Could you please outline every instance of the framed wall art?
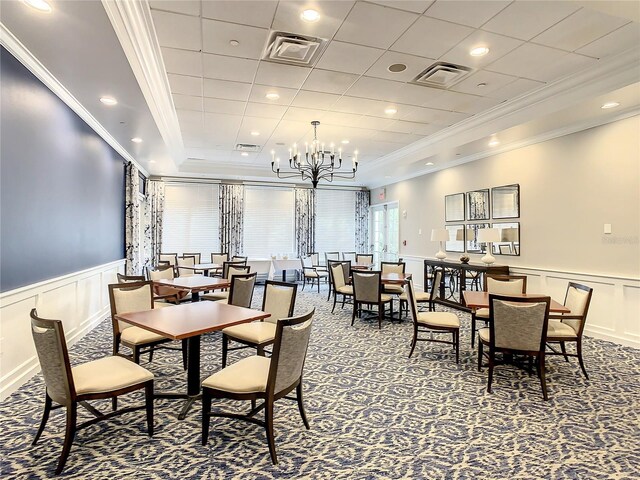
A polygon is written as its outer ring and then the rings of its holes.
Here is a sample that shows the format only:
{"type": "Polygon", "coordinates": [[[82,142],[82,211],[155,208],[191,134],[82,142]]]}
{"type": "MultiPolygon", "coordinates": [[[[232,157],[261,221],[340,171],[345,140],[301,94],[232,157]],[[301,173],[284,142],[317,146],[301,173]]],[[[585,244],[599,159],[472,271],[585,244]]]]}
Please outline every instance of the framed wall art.
{"type": "Polygon", "coordinates": [[[487,220],[490,218],[489,189],[483,189],[481,190],[472,191],[466,193],[466,217],[468,221],[483,220],[487,220]]]}
{"type": "Polygon", "coordinates": [[[458,193],[458,194],[445,195],[445,222],[461,221],[465,220],[465,193],[458,193]]]}
{"type": "Polygon", "coordinates": [[[520,207],[519,184],[515,184],[491,188],[491,199],[492,219],[499,219],[518,218],[520,215],[520,207]]]}

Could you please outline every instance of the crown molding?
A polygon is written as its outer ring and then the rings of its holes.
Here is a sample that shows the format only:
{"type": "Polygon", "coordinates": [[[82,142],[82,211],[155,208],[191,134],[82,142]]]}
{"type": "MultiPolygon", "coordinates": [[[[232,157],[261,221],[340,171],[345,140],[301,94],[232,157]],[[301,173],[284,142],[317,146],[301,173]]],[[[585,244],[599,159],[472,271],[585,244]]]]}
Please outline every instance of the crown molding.
{"type": "Polygon", "coordinates": [[[452,148],[468,143],[529,120],[540,114],[565,108],[580,100],[602,94],[604,90],[614,90],[638,81],[638,65],[640,65],[640,50],[634,47],[610,58],[602,60],[596,65],[583,70],[573,75],[561,79],[509,101],[504,102],[482,113],[473,116],[380,158],[370,163],[370,169],[384,168],[392,162],[407,160],[416,161],[432,155],[435,149],[443,147],[452,148]]]}
{"type": "Polygon", "coordinates": [[[13,35],[5,25],[0,22],[0,43],[19,61],[47,87],[57,96],[118,153],[126,160],[133,163],[145,176],[149,177],[149,172],[144,168],[133,157],[71,93],[26,47],[18,38],[13,35]]]}
{"type": "Polygon", "coordinates": [[[136,1],[122,0],[102,0],[102,3],[144,96],[161,135],[174,162],[178,167],[186,158],[184,145],[179,124],[172,97],[169,83],[151,14],[150,8],[147,0],[136,1]]]}

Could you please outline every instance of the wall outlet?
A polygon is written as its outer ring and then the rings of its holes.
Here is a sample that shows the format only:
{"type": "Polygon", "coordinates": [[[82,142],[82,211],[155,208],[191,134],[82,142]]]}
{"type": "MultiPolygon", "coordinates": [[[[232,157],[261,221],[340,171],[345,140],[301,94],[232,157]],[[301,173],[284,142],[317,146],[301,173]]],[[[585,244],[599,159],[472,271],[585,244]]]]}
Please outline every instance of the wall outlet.
{"type": "Polygon", "coordinates": [[[612,225],[610,224],[604,224],[604,234],[611,234],[612,232],[612,225]]]}

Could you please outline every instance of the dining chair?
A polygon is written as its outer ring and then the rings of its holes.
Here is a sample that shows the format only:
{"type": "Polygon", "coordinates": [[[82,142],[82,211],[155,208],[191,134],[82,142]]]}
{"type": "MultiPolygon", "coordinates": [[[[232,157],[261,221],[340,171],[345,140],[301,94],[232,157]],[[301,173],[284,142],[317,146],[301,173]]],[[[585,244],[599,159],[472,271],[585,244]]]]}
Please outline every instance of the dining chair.
{"type": "MultiPolygon", "coordinates": [[[[221,252],[219,253],[211,253],[211,263],[221,265],[225,262],[229,260],[228,253],[221,252]]],[[[211,270],[210,273],[211,276],[222,276],[222,267],[219,268],[211,270]]]]}
{"type": "Polygon", "coordinates": [[[243,263],[245,266],[248,259],[249,258],[245,256],[241,256],[235,255],[231,258],[231,262],[238,263],[243,263]]]}
{"type": "Polygon", "coordinates": [[[178,277],[183,277],[192,276],[198,273],[192,268],[179,268],[182,267],[193,267],[196,263],[196,257],[194,256],[183,255],[183,256],[178,257],[177,262],[178,277]]]}
{"type": "Polygon", "coordinates": [[[349,275],[351,263],[350,261],[330,261],[329,266],[330,278],[332,287],[331,290],[333,293],[334,300],[331,313],[334,312],[337,301],[338,295],[342,295],[342,307],[343,309],[348,297],[352,299],[354,294],[352,285],[348,285],[349,275]]]}
{"type": "Polygon", "coordinates": [[[257,273],[240,274],[233,274],[231,277],[231,288],[230,286],[227,302],[228,304],[247,308],[251,308],[252,299],[257,276],[257,273]]]}
{"type": "Polygon", "coordinates": [[[342,259],[346,261],[354,262],[355,264],[356,260],[356,252],[342,252],[342,259]]]}
{"type": "Polygon", "coordinates": [[[307,257],[310,257],[310,266],[315,267],[320,267],[319,262],[319,253],[315,252],[309,252],[308,254],[307,252],[307,257]]]}
{"type": "MultiPolygon", "coordinates": [[[[483,284],[484,291],[495,294],[507,295],[522,294],[526,293],[527,277],[524,275],[496,275],[486,274],[483,284]]],[[[485,308],[481,308],[471,312],[471,345],[473,349],[475,344],[476,324],[478,320],[485,322],[485,327],[489,320],[489,309],[485,308]]]]}
{"type": "MultiPolygon", "coordinates": [[[[241,262],[231,262],[223,262],[223,274],[222,278],[224,278],[231,282],[234,275],[245,275],[250,273],[250,266],[245,265],[241,262]]],[[[200,296],[201,300],[218,301],[226,301],[229,296],[229,290],[225,288],[226,289],[217,290],[200,296]]]]}
{"type": "MultiPolygon", "coordinates": [[[[390,273],[404,274],[405,272],[406,264],[403,262],[380,262],[382,275],[390,273]]],[[[402,285],[395,285],[389,284],[387,285],[383,285],[383,292],[389,294],[400,295],[404,293],[404,289],[402,285]]]]}
{"type": "Polygon", "coordinates": [[[323,279],[328,282],[328,271],[323,267],[318,266],[313,264],[313,256],[308,256],[300,259],[301,263],[303,283],[302,289],[303,291],[308,281],[313,289],[314,283],[317,283],[318,294],[320,291],[320,281],[323,279]]]}
{"type": "Polygon", "coordinates": [[[171,266],[175,268],[177,265],[177,260],[178,254],[176,253],[160,253],[159,255],[159,259],[157,259],[161,262],[168,262],[171,266]]]}
{"type": "MultiPolygon", "coordinates": [[[[416,291],[414,285],[413,296],[414,300],[418,306],[421,304],[427,304],[427,311],[435,311],[435,302],[438,296],[439,290],[439,286],[442,275],[442,269],[436,269],[429,278],[430,281],[431,279],[430,288],[428,284],[424,286],[425,291],[416,291]],[[434,282],[433,274],[437,276],[439,271],[440,274],[434,282]]],[[[408,304],[408,297],[406,289],[399,297],[399,313],[401,318],[404,311],[406,311],[409,315],[408,304]]]]}
{"type": "Polygon", "coordinates": [[[339,261],[340,259],[340,252],[325,252],[325,265],[328,270],[329,265],[328,261],[339,261]]]}
{"type": "Polygon", "coordinates": [[[274,342],[276,334],[276,325],[278,320],[291,317],[294,311],[298,284],[266,280],[262,306],[262,311],[270,313],[270,317],[260,321],[231,326],[222,330],[222,367],[226,367],[228,352],[248,348],[255,348],[259,356],[265,356],[265,348],[274,342]],[[237,347],[228,347],[231,340],[242,345],[237,347]]]}
{"type": "MultiPolygon", "coordinates": [[[[413,280],[409,279],[406,288],[410,314],[413,322],[413,338],[409,355],[411,357],[418,341],[424,341],[442,343],[453,346],[456,354],[456,363],[459,363],[459,340],[460,322],[458,317],[454,313],[430,311],[426,312],[419,312],[414,289],[413,280]],[[444,340],[440,338],[433,338],[433,334],[439,334],[442,333],[449,333],[453,336],[451,341],[444,340]],[[430,336],[425,338],[420,338],[420,333],[425,333],[430,336]]],[[[441,269],[436,272],[436,281],[443,274],[441,269]]],[[[433,294],[437,287],[435,281],[431,293],[433,294]]]]}
{"type": "Polygon", "coordinates": [[[373,264],[373,260],[374,256],[373,254],[357,254],[356,253],[355,258],[356,263],[363,264],[373,264]]]}
{"type": "Polygon", "coordinates": [[[135,282],[145,281],[147,279],[142,275],[127,275],[119,273],[116,274],[116,275],[118,282],[118,283],[122,283],[135,282]]]}
{"type": "Polygon", "coordinates": [[[184,257],[193,256],[195,259],[195,264],[199,264],[202,263],[201,260],[201,253],[183,253],[182,257],[184,257]]]}
{"type": "Polygon", "coordinates": [[[587,316],[593,292],[593,288],[573,282],[569,282],[567,288],[564,302],[564,306],[570,309],[571,313],[558,315],[551,314],[549,324],[546,342],[551,351],[547,351],[547,355],[563,355],[566,361],[570,361],[568,357],[577,357],[582,371],[585,377],[589,379],[584,363],[582,355],[582,338],[587,316]],[[576,353],[567,353],[565,344],[568,342],[576,344],[576,353]],[[558,343],[562,352],[557,352],[552,345],[558,343]]]}
{"type": "Polygon", "coordinates": [[[381,325],[385,310],[385,305],[389,303],[390,309],[390,316],[393,316],[393,305],[392,296],[387,294],[382,293],[381,275],[381,271],[364,271],[352,269],[351,274],[354,294],[353,301],[353,311],[351,324],[353,327],[357,313],[361,315],[363,305],[377,305],[379,329],[381,329],[381,325]]]}
{"type": "MultiPolygon", "coordinates": [[[[153,286],[154,295],[172,303],[179,303],[189,301],[191,301],[191,293],[187,290],[179,289],[171,286],[154,283],[153,286]]],[[[151,281],[163,280],[164,279],[170,280],[175,278],[175,269],[170,265],[159,265],[155,266],[147,266],[147,279],[151,281]]]]}
{"type": "Polygon", "coordinates": [[[45,402],[43,415],[32,445],[36,445],[44,430],[51,411],[60,408],[66,408],[66,422],[64,443],[55,472],[56,476],[61,473],[66,463],[76,432],[100,421],[137,410],[145,409],[148,435],[153,436],[153,409],[154,375],[144,368],[120,356],[105,357],[71,367],[62,321],[40,318],[35,308],[30,313],[32,334],[45,384],[45,402]],[[145,404],[116,410],[114,401],[114,411],[104,414],[87,402],[102,399],[114,399],[119,396],[141,389],[145,389],[145,404]],[[84,407],[97,418],[77,424],[77,415],[78,405],[84,407]]]}
{"type": "Polygon", "coordinates": [[[304,426],[310,428],[304,409],[302,383],[305,360],[312,326],[312,319],[315,309],[303,315],[277,320],[273,352],[270,358],[258,355],[247,357],[222,369],[202,381],[202,444],[207,445],[211,417],[217,417],[237,419],[256,424],[265,428],[272,463],[277,465],[274,434],[274,402],[283,398],[296,401],[304,426]],[[212,399],[251,400],[252,409],[245,415],[222,412],[212,412],[212,399]],[[260,410],[264,410],[264,421],[254,417],[260,410]],[[291,398],[286,395],[296,390],[296,398],[291,398]],[[253,407],[256,400],[263,400],[263,404],[253,407]]]}
{"type": "Polygon", "coordinates": [[[510,355],[516,354],[528,356],[530,363],[535,356],[538,375],[540,379],[544,401],[548,400],[545,373],[545,344],[547,336],[550,302],[550,297],[544,296],[523,298],[506,295],[489,294],[489,305],[490,319],[488,328],[483,328],[478,331],[478,371],[482,371],[482,364],[484,356],[483,346],[488,346],[489,350],[487,355],[489,368],[487,386],[487,392],[491,393],[494,368],[496,364],[495,353],[500,352],[510,355]]]}

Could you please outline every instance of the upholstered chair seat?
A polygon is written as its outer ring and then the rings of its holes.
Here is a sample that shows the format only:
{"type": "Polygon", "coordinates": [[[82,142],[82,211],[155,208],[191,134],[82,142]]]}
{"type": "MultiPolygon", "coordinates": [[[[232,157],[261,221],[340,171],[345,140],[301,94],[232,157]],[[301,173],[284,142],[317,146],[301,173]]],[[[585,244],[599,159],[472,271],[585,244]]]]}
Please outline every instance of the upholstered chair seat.
{"type": "Polygon", "coordinates": [[[448,312],[419,312],[417,315],[417,322],[422,325],[444,327],[460,328],[460,323],[459,318],[455,314],[448,312]]]}
{"type": "Polygon", "coordinates": [[[224,333],[234,340],[239,340],[255,344],[270,343],[275,339],[276,324],[268,321],[260,321],[228,327],[224,329],[224,333]]]}
{"type": "Polygon", "coordinates": [[[404,293],[404,289],[402,286],[398,285],[389,284],[384,286],[384,291],[391,294],[400,294],[404,293]]]}
{"type": "Polygon", "coordinates": [[[149,343],[166,341],[166,337],[136,326],[132,326],[121,331],[120,340],[124,343],[136,346],[141,345],[145,345],[149,343]]]}
{"type": "Polygon", "coordinates": [[[345,285],[337,288],[337,292],[342,294],[349,295],[353,295],[353,286],[349,285],[345,285]]]}
{"type": "Polygon", "coordinates": [[[255,355],[248,357],[228,366],[205,379],[202,383],[203,387],[234,393],[250,393],[265,392],[271,362],[269,358],[255,355]]]}
{"type": "Polygon", "coordinates": [[[393,296],[389,294],[385,294],[383,292],[380,296],[381,301],[384,303],[389,302],[393,300],[393,296]]]}
{"type": "Polygon", "coordinates": [[[201,295],[201,300],[220,301],[228,301],[229,291],[215,291],[213,292],[205,295],[201,295]]]}
{"type": "Polygon", "coordinates": [[[475,315],[477,318],[488,319],[489,317],[489,309],[487,308],[479,308],[481,309],[477,309],[475,315]]]}
{"type": "Polygon", "coordinates": [[[151,372],[140,366],[122,357],[115,356],[111,356],[92,361],[71,368],[74,383],[77,394],[87,394],[108,392],[123,389],[134,385],[153,380],[154,376],[151,372]]]}
{"type": "MultiPolygon", "coordinates": [[[[415,300],[418,302],[426,302],[430,300],[430,293],[426,292],[415,291],[415,300]]],[[[403,288],[403,293],[399,296],[399,300],[407,302],[407,293],[406,293],[403,288]]]]}
{"type": "Polygon", "coordinates": [[[490,340],[490,329],[487,327],[478,330],[478,333],[480,340],[486,344],[489,344],[490,340]]]}
{"type": "Polygon", "coordinates": [[[324,271],[318,271],[314,270],[312,271],[307,271],[304,275],[308,278],[324,278],[328,276],[328,272],[324,271]]]}
{"type": "Polygon", "coordinates": [[[560,338],[567,339],[567,340],[571,339],[575,340],[578,336],[578,334],[571,325],[569,325],[558,320],[549,320],[547,337],[560,338]]]}

